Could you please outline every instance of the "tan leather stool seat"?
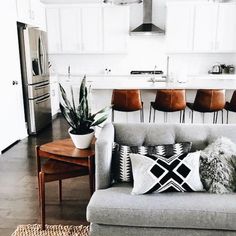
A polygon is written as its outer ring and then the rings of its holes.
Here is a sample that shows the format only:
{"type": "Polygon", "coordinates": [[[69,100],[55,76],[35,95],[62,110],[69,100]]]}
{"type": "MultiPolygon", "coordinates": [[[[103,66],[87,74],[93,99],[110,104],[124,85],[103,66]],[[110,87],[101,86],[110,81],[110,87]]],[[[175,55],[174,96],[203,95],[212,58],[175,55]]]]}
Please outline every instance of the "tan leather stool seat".
{"type": "Polygon", "coordinates": [[[140,111],[140,119],[143,123],[144,118],[143,111],[143,103],[142,103],[140,90],[136,89],[123,90],[115,89],[112,94],[112,99],[111,104],[113,105],[112,110],[112,121],[114,121],[114,110],[118,111],[127,112],[132,112],[141,110],[140,111]]]}
{"type": "Polygon", "coordinates": [[[223,110],[225,106],[225,90],[221,89],[200,89],[196,91],[198,92],[197,93],[193,104],[188,102],[187,105],[192,111],[192,123],[193,121],[193,111],[197,111],[203,113],[212,112],[214,113],[213,122],[213,123],[217,123],[218,111],[222,111],[222,121],[223,119],[223,110]]]}
{"type": "Polygon", "coordinates": [[[165,112],[173,112],[180,111],[180,122],[183,122],[184,120],[184,111],[186,107],[186,94],[184,89],[159,89],[161,90],[157,90],[156,95],[155,101],[150,103],[150,111],[149,122],[151,119],[151,108],[155,109],[154,110],[154,122],[155,120],[155,110],[157,110],[165,112]],[[183,118],[181,118],[182,114],[183,111],[183,118]]]}

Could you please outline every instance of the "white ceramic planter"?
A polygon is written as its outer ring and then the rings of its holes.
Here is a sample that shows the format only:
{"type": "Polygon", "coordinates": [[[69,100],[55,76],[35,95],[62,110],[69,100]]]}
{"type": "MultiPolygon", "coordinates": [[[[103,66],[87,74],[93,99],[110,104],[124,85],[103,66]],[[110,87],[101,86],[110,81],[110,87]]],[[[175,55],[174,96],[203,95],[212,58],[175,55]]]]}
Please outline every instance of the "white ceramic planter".
{"type": "Polygon", "coordinates": [[[69,128],[68,132],[76,148],[83,149],[85,149],[89,147],[91,143],[94,136],[94,132],[87,134],[82,135],[72,134],[70,131],[73,129],[69,128]]]}

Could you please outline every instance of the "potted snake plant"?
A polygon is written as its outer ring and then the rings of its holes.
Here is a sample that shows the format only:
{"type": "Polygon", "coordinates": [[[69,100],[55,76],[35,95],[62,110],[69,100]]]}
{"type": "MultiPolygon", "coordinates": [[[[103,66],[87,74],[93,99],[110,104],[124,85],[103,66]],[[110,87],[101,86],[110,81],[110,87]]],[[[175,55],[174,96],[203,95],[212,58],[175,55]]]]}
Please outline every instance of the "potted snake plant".
{"type": "Polygon", "coordinates": [[[89,93],[88,95],[88,90],[86,84],[86,76],[84,76],[80,86],[79,98],[79,102],[77,106],[76,105],[73,91],[72,86],[70,87],[71,99],[68,98],[68,95],[64,89],[61,84],[59,84],[62,100],[60,103],[60,109],[62,114],[68,123],[70,127],[68,131],[71,138],[76,148],[85,149],[89,147],[92,140],[94,136],[94,128],[102,123],[108,119],[110,107],[106,107],[99,111],[93,114],[91,112],[91,108],[88,99],[89,93]]]}

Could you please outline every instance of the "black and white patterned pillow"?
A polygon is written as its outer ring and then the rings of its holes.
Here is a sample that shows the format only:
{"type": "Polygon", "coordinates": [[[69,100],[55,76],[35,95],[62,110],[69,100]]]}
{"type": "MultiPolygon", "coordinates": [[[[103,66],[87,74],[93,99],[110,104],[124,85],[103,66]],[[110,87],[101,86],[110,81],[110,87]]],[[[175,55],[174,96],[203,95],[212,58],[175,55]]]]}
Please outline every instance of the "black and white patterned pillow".
{"type": "Polygon", "coordinates": [[[158,155],[154,155],[146,156],[138,154],[130,154],[133,172],[134,185],[133,187],[132,194],[144,194],[156,192],[183,192],[204,191],[203,186],[201,182],[199,171],[199,165],[200,151],[192,153],[182,154],[173,156],[170,158],[158,155]]]}
{"type": "Polygon", "coordinates": [[[132,180],[132,170],[130,158],[130,153],[134,153],[144,155],[150,155],[154,154],[166,157],[172,159],[179,155],[188,153],[190,151],[192,144],[191,142],[181,142],[183,143],[169,144],[165,145],[147,146],[130,146],[122,145],[115,143],[113,145],[113,168],[114,180],[117,182],[131,182],[132,180]]]}

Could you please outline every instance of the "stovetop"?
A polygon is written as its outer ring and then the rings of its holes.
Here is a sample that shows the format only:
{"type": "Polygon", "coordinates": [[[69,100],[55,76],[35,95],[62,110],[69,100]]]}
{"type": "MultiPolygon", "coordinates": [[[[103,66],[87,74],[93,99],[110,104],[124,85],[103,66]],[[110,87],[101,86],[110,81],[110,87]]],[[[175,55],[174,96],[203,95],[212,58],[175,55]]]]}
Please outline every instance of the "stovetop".
{"type": "Polygon", "coordinates": [[[146,75],[153,74],[163,74],[163,71],[159,70],[154,70],[156,71],[152,70],[148,71],[150,70],[144,70],[146,71],[131,71],[130,74],[135,75],[139,75],[144,74],[142,75],[148,74],[146,75]]]}

